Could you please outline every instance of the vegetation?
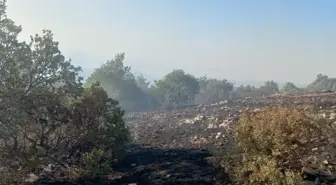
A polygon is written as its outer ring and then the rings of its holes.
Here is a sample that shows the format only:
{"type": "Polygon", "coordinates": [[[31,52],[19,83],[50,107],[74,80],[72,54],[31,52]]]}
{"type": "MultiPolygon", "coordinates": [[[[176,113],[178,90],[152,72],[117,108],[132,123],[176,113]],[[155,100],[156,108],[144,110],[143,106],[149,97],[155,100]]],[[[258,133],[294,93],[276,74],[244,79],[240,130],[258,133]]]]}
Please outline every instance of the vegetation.
{"type": "Polygon", "coordinates": [[[301,173],[304,166],[304,159],[314,154],[313,149],[317,147],[323,146],[322,129],[317,119],[295,109],[272,107],[257,113],[251,113],[247,112],[241,117],[239,122],[235,128],[236,145],[238,150],[239,156],[234,169],[234,179],[240,184],[274,184],[283,185],[287,184],[296,185],[303,184],[301,173]]]}
{"type": "Polygon", "coordinates": [[[226,80],[225,79],[221,80],[210,78],[204,77],[202,77],[198,79],[200,87],[200,91],[199,92],[195,98],[195,103],[198,104],[204,104],[213,103],[221,101],[230,99],[231,97],[234,85],[226,80]]]}
{"type": "Polygon", "coordinates": [[[128,111],[137,111],[147,109],[152,107],[152,102],[150,97],[143,89],[147,81],[138,81],[145,79],[140,79],[136,80],[135,76],[130,72],[131,68],[132,67],[126,66],[125,67],[123,62],[125,58],[125,54],[121,53],[116,55],[113,59],[108,61],[103,65],[95,70],[87,80],[85,87],[89,86],[94,83],[100,82],[102,86],[108,93],[109,97],[113,98],[119,101],[121,106],[128,111]],[[141,87],[137,86],[139,82],[143,83],[141,87]]]}
{"type": "Polygon", "coordinates": [[[285,84],[281,91],[283,93],[290,94],[294,94],[298,93],[303,92],[303,89],[296,87],[294,83],[290,82],[289,82],[285,83],[285,84]]]}
{"type": "Polygon", "coordinates": [[[318,74],[315,80],[311,84],[307,86],[307,91],[325,90],[331,90],[336,89],[336,78],[330,78],[326,75],[320,74],[318,74]]]}
{"type": "MultiPolygon", "coordinates": [[[[77,75],[81,68],[72,65],[70,60],[66,60],[59,50],[58,42],[54,41],[52,32],[48,30],[43,30],[42,34],[33,35],[29,43],[18,41],[17,37],[21,30],[14,22],[6,17],[5,1],[1,1],[0,6],[1,30],[0,38],[1,44],[0,62],[1,70],[0,77],[1,81],[0,88],[0,166],[6,168],[7,173],[1,173],[1,179],[8,179],[18,172],[31,171],[42,165],[46,165],[50,163],[65,163],[79,165],[82,158],[87,159],[86,153],[90,153],[96,150],[104,150],[104,154],[109,163],[114,162],[122,154],[124,145],[129,141],[129,132],[123,121],[123,112],[116,101],[108,97],[104,89],[97,84],[93,84],[85,89],[82,86],[82,78],[77,75]]],[[[86,165],[84,167],[91,167],[86,165]]]]}
{"type": "Polygon", "coordinates": [[[199,83],[195,77],[189,74],[187,74],[182,70],[175,70],[168,74],[161,80],[155,81],[153,86],[151,88],[151,94],[158,100],[160,104],[166,107],[176,107],[178,106],[192,104],[196,94],[199,92],[199,83]]]}
{"type": "MultiPolygon", "coordinates": [[[[162,78],[151,83],[142,75],[137,77],[131,73],[131,67],[124,65],[125,54],[121,53],[116,55],[94,71],[84,84],[79,74],[82,68],[72,65],[71,61],[63,56],[50,30],[43,30],[41,34],[32,35],[29,42],[22,42],[18,40],[18,36],[22,29],[6,16],[6,2],[2,0],[0,4],[0,101],[0,167],[5,167],[7,173],[0,174],[0,179],[7,184],[13,184],[20,180],[22,175],[35,170],[41,166],[53,163],[70,165],[78,175],[99,176],[105,175],[113,170],[111,166],[121,158],[124,152],[125,146],[130,140],[130,133],[123,119],[124,111],[139,111],[162,108],[173,108],[194,104],[208,104],[233,98],[256,97],[266,96],[281,92],[286,93],[294,93],[330,89],[336,89],[336,79],[321,74],[306,88],[297,88],[294,83],[287,82],[280,92],[278,83],[271,81],[267,81],[260,87],[246,86],[234,87],[234,84],[224,79],[217,79],[205,77],[198,78],[180,69],[174,70],[162,78]]],[[[297,185],[302,184],[301,172],[304,164],[302,159],[311,155],[312,149],[321,145],[322,130],[317,119],[297,110],[282,108],[271,108],[257,113],[245,113],[241,118],[235,129],[237,146],[239,153],[237,164],[234,169],[235,174],[234,179],[241,184],[288,184],[297,185]]]]}
{"type": "Polygon", "coordinates": [[[292,94],[315,91],[326,90],[332,90],[336,88],[336,82],[333,78],[329,78],[325,75],[319,74],[316,80],[305,88],[298,88],[293,82],[288,82],[280,89],[279,84],[272,80],[267,81],[260,87],[249,86],[251,85],[235,87],[234,84],[224,79],[220,79],[209,78],[205,76],[198,78],[180,69],[174,70],[159,80],[154,80],[152,84],[142,75],[136,77],[131,71],[131,67],[124,65],[125,54],[121,53],[116,55],[113,59],[108,61],[103,65],[95,70],[87,80],[84,86],[86,87],[94,83],[99,81],[110,97],[119,101],[122,108],[127,111],[141,111],[162,108],[178,108],[176,107],[197,104],[209,104],[221,101],[249,97],[261,97],[279,93],[292,94]]]}

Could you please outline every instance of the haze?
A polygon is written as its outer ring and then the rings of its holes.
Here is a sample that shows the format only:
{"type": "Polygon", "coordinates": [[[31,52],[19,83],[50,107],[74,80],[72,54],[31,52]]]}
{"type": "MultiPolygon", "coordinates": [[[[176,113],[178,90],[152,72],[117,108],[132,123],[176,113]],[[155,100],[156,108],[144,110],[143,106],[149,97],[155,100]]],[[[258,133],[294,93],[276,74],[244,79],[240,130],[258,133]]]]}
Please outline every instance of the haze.
{"type": "Polygon", "coordinates": [[[258,0],[250,1],[246,0],[238,1],[166,0],[121,0],[117,1],[107,0],[73,0],[69,1],[63,0],[52,1],[40,0],[10,0],[8,4],[8,16],[24,27],[21,39],[28,39],[30,34],[41,33],[41,29],[50,29],[55,35],[55,39],[60,42],[60,47],[65,56],[72,58],[75,64],[83,66],[84,70],[91,71],[121,51],[126,53],[126,64],[131,66],[135,73],[142,72],[147,78],[152,79],[160,78],[174,69],[182,69],[196,76],[207,75],[211,77],[232,79],[240,82],[274,80],[280,82],[290,81],[300,84],[307,84],[314,80],[318,72],[334,77],[336,66],[336,2],[329,0],[318,1],[308,0],[288,0],[276,1],[258,0]]]}

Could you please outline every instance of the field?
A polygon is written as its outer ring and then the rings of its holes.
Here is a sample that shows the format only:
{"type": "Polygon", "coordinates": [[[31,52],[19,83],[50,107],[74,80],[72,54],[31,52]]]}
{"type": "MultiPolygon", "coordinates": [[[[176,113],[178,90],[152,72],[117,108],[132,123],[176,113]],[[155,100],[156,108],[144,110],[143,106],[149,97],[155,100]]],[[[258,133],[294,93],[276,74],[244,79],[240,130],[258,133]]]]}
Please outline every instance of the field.
{"type": "MultiPolygon", "coordinates": [[[[293,107],[304,110],[313,110],[322,116],[336,121],[336,93],[325,93],[323,94],[315,94],[276,96],[255,99],[251,98],[236,100],[231,102],[225,101],[210,105],[200,105],[185,107],[177,110],[130,113],[125,116],[126,121],[132,132],[133,142],[129,146],[128,155],[113,168],[115,172],[106,179],[96,180],[80,180],[75,183],[86,184],[129,184],[134,183],[146,185],[185,185],[193,184],[197,185],[230,184],[229,179],[224,171],[225,165],[221,161],[224,156],[230,156],[234,150],[234,142],[231,131],[232,127],[238,120],[241,113],[247,110],[254,111],[259,111],[264,108],[270,106],[280,106],[293,107]]],[[[328,146],[324,148],[320,155],[315,156],[313,162],[309,163],[306,168],[306,182],[309,184],[319,184],[314,182],[318,178],[320,182],[327,184],[336,184],[336,146],[334,140],[336,136],[331,138],[328,146]]]]}

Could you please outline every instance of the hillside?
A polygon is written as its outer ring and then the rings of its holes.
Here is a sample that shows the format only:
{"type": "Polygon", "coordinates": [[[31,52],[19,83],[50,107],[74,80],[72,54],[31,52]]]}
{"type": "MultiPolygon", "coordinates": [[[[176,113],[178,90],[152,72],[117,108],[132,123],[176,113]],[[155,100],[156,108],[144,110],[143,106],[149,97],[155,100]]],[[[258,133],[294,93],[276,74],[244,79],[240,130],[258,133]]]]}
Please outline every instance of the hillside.
{"type": "MultiPolygon", "coordinates": [[[[201,105],[193,106],[178,110],[164,111],[143,112],[127,114],[125,118],[132,132],[133,142],[128,147],[128,153],[123,160],[118,163],[114,168],[114,172],[106,179],[86,179],[78,180],[77,183],[93,184],[132,184],[130,183],[153,185],[163,184],[165,185],[210,184],[229,184],[229,179],[225,172],[225,164],[221,163],[223,156],[230,156],[234,151],[234,142],[231,131],[232,126],[236,123],[239,118],[241,113],[247,110],[257,112],[268,106],[278,106],[295,107],[302,110],[313,109],[322,116],[332,120],[336,121],[336,93],[331,93],[327,94],[307,94],[299,96],[277,96],[264,98],[254,99],[249,98],[237,100],[233,102],[224,101],[209,105],[201,105]]],[[[330,138],[328,147],[323,148],[322,152],[314,158],[314,162],[309,163],[306,168],[306,183],[313,183],[318,178],[320,181],[331,185],[336,183],[336,152],[335,137],[330,138]]],[[[47,183],[41,180],[35,183],[47,183]]]]}

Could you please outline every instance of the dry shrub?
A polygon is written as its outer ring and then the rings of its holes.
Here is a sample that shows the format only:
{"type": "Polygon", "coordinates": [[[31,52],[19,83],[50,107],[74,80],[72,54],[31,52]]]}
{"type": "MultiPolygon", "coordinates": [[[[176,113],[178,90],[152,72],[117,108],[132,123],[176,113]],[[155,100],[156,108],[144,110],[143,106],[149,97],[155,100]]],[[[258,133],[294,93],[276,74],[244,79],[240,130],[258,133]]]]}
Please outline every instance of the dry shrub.
{"type": "Polygon", "coordinates": [[[244,113],[235,128],[235,137],[238,150],[241,156],[239,163],[235,168],[235,178],[239,184],[291,184],[295,185],[302,184],[301,171],[304,165],[304,159],[312,153],[313,148],[318,147],[321,143],[322,130],[320,126],[316,123],[316,119],[304,113],[294,109],[289,108],[271,107],[257,113],[252,113],[248,112],[244,113]]]}
{"type": "Polygon", "coordinates": [[[256,184],[262,184],[283,185],[302,185],[303,183],[300,173],[290,170],[284,170],[278,167],[276,160],[271,157],[261,156],[250,156],[243,159],[240,164],[239,169],[236,170],[236,176],[239,177],[240,182],[238,183],[247,185],[256,184]]]}

